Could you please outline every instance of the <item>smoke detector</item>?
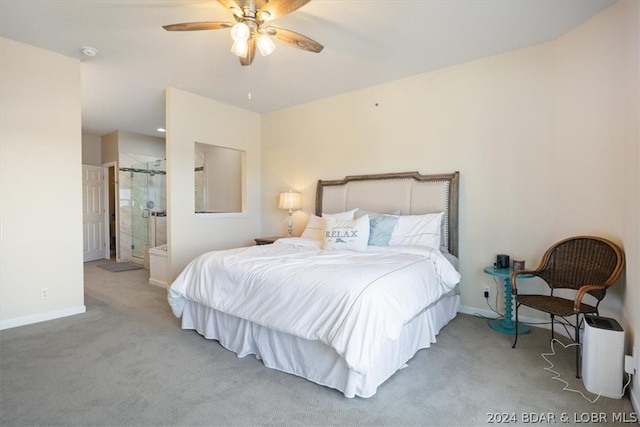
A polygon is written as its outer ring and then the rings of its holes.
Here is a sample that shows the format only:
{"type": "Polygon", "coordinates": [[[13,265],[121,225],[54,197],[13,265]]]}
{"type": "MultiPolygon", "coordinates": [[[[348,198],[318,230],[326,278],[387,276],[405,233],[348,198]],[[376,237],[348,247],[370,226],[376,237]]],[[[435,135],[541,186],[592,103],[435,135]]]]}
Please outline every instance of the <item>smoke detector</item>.
{"type": "Polygon", "coordinates": [[[83,55],[89,57],[94,57],[97,55],[97,51],[95,48],[86,46],[80,49],[83,55]]]}

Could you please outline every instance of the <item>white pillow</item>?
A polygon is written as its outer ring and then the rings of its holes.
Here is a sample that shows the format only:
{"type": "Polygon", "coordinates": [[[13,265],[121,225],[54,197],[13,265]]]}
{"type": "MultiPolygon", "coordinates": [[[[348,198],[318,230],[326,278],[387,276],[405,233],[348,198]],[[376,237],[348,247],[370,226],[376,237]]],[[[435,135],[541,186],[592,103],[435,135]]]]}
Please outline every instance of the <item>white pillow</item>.
{"type": "Polygon", "coordinates": [[[322,242],[324,237],[325,229],[326,225],[324,219],[312,214],[311,214],[309,218],[308,222],[301,236],[301,237],[316,240],[322,242]]]}
{"type": "Polygon", "coordinates": [[[393,231],[389,242],[389,246],[413,245],[430,247],[436,249],[440,249],[441,239],[441,225],[444,212],[420,215],[413,215],[399,216],[397,225],[393,231]]]}
{"type": "Polygon", "coordinates": [[[369,217],[365,215],[355,220],[344,220],[331,217],[325,218],[326,226],[324,240],[324,249],[337,249],[359,251],[367,251],[369,235],[369,217]]]}
{"type": "Polygon", "coordinates": [[[311,214],[305,229],[301,235],[301,237],[317,240],[322,242],[324,238],[326,224],[324,218],[334,217],[333,218],[348,220],[353,220],[355,212],[358,210],[357,208],[350,211],[329,214],[323,213],[322,218],[315,215],[311,214]]]}
{"type": "Polygon", "coordinates": [[[322,213],[322,217],[325,218],[331,217],[344,220],[353,220],[354,218],[355,212],[359,209],[357,208],[352,210],[343,212],[327,214],[328,213],[322,213]]]}

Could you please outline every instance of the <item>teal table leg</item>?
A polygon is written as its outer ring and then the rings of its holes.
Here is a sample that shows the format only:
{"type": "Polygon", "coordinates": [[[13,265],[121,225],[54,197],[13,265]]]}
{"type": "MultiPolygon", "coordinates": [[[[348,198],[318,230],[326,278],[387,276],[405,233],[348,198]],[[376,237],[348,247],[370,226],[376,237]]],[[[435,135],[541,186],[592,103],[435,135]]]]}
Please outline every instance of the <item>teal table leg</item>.
{"type": "MultiPolygon", "coordinates": [[[[505,312],[504,319],[493,319],[488,322],[491,328],[499,332],[511,335],[515,335],[516,326],[514,321],[512,319],[512,307],[513,303],[512,288],[510,278],[506,277],[505,279],[505,312]]],[[[518,328],[518,335],[528,334],[530,332],[530,328],[526,324],[519,323],[518,328]]]]}

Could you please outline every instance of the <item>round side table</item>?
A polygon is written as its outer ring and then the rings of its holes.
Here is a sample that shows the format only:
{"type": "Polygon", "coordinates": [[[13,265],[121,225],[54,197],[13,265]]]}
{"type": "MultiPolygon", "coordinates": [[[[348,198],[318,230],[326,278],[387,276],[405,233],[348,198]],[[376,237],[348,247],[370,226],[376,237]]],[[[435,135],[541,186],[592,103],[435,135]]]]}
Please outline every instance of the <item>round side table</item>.
{"type": "MultiPolygon", "coordinates": [[[[512,268],[496,268],[491,266],[483,269],[486,274],[504,279],[505,295],[505,310],[504,319],[493,319],[488,322],[490,327],[495,330],[504,334],[515,335],[516,331],[516,325],[512,318],[512,311],[513,299],[511,281],[512,268]]],[[[528,334],[531,330],[527,325],[520,323],[519,322],[518,329],[518,335],[528,334]]],[[[533,277],[531,275],[522,275],[523,278],[533,277]]]]}

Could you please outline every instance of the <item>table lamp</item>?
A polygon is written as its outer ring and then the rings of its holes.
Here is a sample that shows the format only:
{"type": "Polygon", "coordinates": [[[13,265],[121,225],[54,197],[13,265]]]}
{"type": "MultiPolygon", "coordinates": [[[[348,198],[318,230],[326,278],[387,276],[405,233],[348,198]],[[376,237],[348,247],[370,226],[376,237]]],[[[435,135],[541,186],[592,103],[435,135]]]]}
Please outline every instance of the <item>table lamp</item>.
{"type": "Polygon", "coordinates": [[[278,207],[281,209],[287,209],[289,217],[288,226],[288,236],[291,237],[292,235],[293,227],[292,218],[293,210],[297,210],[301,209],[301,194],[298,192],[294,192],[290,190],[287,192],[281,192],[279,195],[279,200],[278,207]]]}

